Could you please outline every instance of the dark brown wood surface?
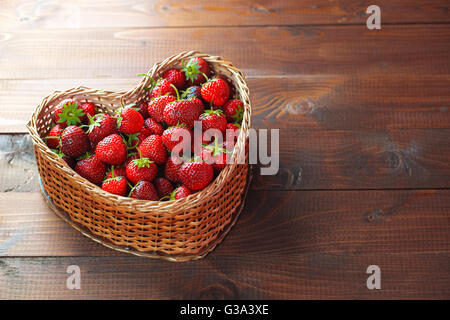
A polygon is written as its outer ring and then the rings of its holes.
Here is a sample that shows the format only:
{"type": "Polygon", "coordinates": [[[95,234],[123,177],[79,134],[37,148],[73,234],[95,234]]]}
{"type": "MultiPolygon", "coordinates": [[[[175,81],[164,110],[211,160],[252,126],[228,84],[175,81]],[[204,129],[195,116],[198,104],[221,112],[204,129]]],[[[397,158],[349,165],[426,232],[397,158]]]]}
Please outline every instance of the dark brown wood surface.
{"type": "Polygon", "coordinates": [[[39,2],[5,0],[0,4],[0,299],[162,299],[209,299],[222,298],[245,299],[450,299],[450,22],[448,1],[378,1],[382,14],[382,30],[368,30],[365,25],[367,4],[360,1],[221,1],[103,1],[39,2]],[[195,49],[225,57],[244,71],[250,88],[253,111],[252,124],[257,129],[280,128],[280,172],[275,176],[260,176],[256,165],[254,180],[242,215],[224,242],[203,260],[184,263],[173,263],[136,257],[110,250],[84,237],[53,214],[39,193],[38,178],[30,140],[24,126],[35,106],[50,92],[80,85],[118,91],[128,90],[138,81],[136,74],[144,72],[155,62],[177,51],[195,49]],[[82,274],[82,290],[68,290],[66,267],[79,264],[82,274]],[[382,290],[367,290],[366,267],[380,265],[382,290]]]}

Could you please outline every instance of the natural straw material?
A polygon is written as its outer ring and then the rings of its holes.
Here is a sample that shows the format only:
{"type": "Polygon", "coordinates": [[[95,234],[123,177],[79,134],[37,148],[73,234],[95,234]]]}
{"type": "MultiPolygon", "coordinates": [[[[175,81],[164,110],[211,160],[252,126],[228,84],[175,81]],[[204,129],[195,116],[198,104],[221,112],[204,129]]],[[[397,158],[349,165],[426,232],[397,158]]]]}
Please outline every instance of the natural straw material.
{"type": "Polygon", "coordinates": [[[250,125],[251,111],[248,88],[241,71],[219,57],[191,51],[180,53],[154,65],[147,74],[155,80],[165,70],[172,67],[180,67],[182,60],[196,56],[204,58],[216,73],[226,75],[234,85],[237,97],[244,103],[244,115],[240,134],[232,157],[232,161],[206,189],[179,200],[167,201],[148,201],[118,196],[108,193],[80,176],[67,165],[65,161],[49,149],[43,140],[50,129],[53,117],[53,108],[64,99],[71,98],[92,102],[105,112],[112,113],[120,105],[143,101],[147,95],[146,89],[151,85],[150,79],[144,77],[136,87],[124,93],[117,93],[80,87],[64,91],[58,91],[45,98],[34,112],[27,126],[33,141],[36,159],[44,191],[54,210],[65,216],[67,221],[78,230],[96,241],[116,250],[129,252],[137,255],[162,258],[174,261],[182,261],[201,258],[212,250],[222,239],[238,216],[243,204],[249,180],[247,135],[250,125]],[[238,164],[238,154],[245,155],[245,164],[238,164]]]}

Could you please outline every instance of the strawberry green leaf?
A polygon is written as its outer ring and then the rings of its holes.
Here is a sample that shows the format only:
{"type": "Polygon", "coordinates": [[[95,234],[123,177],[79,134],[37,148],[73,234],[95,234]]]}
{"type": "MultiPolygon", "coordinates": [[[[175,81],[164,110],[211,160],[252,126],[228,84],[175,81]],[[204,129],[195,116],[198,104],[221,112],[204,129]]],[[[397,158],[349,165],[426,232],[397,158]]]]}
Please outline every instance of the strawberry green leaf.
{"type": "Polygon", "coordinates": [[[154,162],[152,161],[151,161],[147,158],[140,158],[132,161],[132,163],[138,167],[139,168],[148,167],[146,168],[150,167],[150,164],[154,162]]]}
{"type": "Polygon", "coordinates": [[[197,61],[193,60],[189,60],[188,62],[184,62],[182,71],[185,73],[185,76],[187,80],[193,81],[197,78],[198,74],[199,74],[203,73],[200,71],[201,66],[199,65],[197,61]]]}
{"type": "Polygon", "coordinates": [[[85,114],[82,109],[78,108],[78,104],[76,103],[68,103],[63,106],[61,113],[59,114],[59,118],[57,122],[60,123],[67,122],[68,127],[69,126],[71,125],[75,125],[82,122],[80,118],[85,115],[85,114]]]}

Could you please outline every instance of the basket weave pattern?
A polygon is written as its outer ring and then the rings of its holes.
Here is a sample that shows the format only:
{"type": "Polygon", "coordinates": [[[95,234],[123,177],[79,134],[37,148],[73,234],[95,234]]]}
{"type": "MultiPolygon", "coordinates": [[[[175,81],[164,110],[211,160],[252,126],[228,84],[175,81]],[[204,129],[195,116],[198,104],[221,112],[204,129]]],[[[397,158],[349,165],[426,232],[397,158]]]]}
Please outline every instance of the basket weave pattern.
{"type": "Polygon", "coordinates": [[[244,103],[244,114],[241,132],[236,143],[232,161],[206,189],[179,200],[167,201],[148,201],[118,196],[108,193],[80,176],[68,166],[64,160],[50,150],[42,139],[50,130],[53,117],[53,107],[65,98],[75,98],[81,101],[91,101],[103,111],[111,114],[119,105],[143,101],[147,95],[146,88],[151,86],[151,80],[144,77],[135,88],[123,93],[117,93],[80,87],[60,92],[56,92],[46,97],[36,109],[27,126],[33,141],[37,164],[44,189],[53,204],[67,216],[73,226],[102,244],[118,249],[122,248],[134,254],[179,261],[195,259],[203,256],[215,247],[242,207],[249,178],[247,136],[251,115],[249,91],[241,71],[228,62],[218,57],[191,51],[180,53],[154,65],[147,74],[156,79],[168,68],[179,67],[182,60],[195,56],[204,58],[216,73],[226,75],[234,85],[237,98],[244,103]],[[236,160],[241,151],[245,158],[245,164],[238,164],[236,160]]]}

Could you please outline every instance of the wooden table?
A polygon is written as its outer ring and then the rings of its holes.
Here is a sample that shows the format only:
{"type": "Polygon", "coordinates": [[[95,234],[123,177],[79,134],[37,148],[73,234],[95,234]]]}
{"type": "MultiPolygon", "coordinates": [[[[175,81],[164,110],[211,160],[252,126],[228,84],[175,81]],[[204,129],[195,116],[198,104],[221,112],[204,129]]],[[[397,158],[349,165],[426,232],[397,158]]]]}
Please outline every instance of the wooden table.
{"type": "Polygon", "coordinates": [[[367,30],[365,10],[371,2],[344,0],[234,1],[198,0],[168,1],[56,1],[2,0],[0,4],[0,266],[0,299],[207,298],[286,299],[359,299],[402,298],[450,299],[450,29],[449,2],[445,0],[375,1],[381,8],[381,30],[367,30]],[[111,90],[125,90],[137,84],[136,74],[146,72],[153,63],[180,51],[193,49],[222,56],[233,62],[245,72],[251,92],[254,128],[280,128],[280,172],[275,176],[256,176],[240,219],[222,244],[204,260],[184,263],[175,263],[135,257],[110,250],[82,236],[53,214],[40,195],[32,147],[24,125],[41,99],[52,91],[80,85],[111,90]],[[381,290],[369,290],[366,285],[368,265],[379,265],[381,272],[381,290]],[[67,268],[71,264],[81,268],[81,290],[66,289],[67,268]]]}

